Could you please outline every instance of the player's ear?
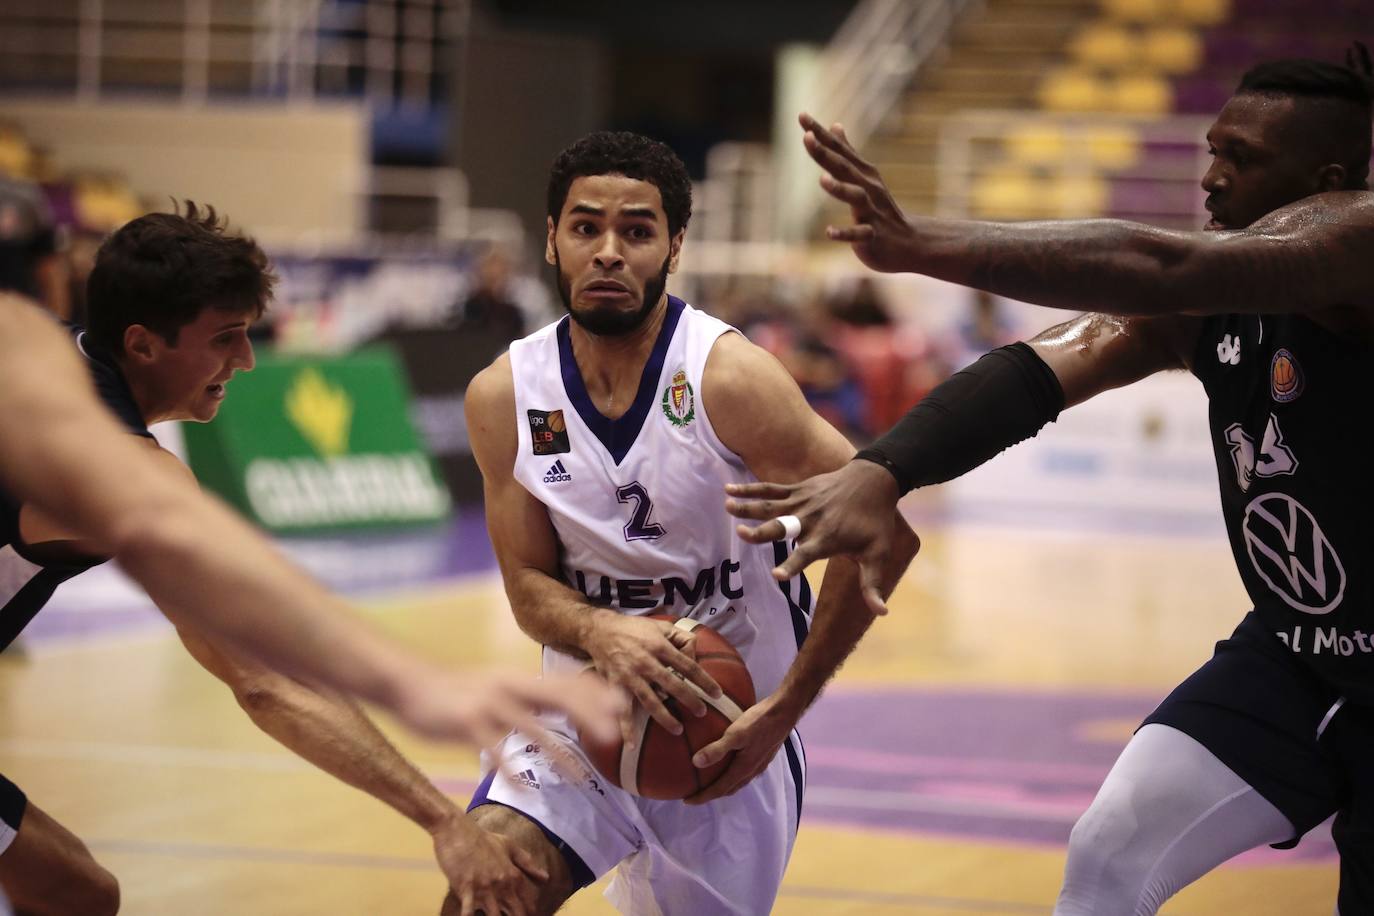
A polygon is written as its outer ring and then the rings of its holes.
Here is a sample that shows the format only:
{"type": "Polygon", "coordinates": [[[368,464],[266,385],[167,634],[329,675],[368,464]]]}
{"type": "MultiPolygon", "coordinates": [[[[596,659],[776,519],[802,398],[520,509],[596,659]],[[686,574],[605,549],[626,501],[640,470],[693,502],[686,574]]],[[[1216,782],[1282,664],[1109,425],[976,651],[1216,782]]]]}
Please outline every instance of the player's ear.
{"type": "Polygon", "coordinates": [[[140,324],[133,324],[126,327],[123,337],[123,346],[124,352],[129,358],[140,361],[150,361],[154,358],[153,333],[147,327],[140,324]]]}
{"type": "Polygon", "coordinates": [[[685,226],[670,240],[670,247],[668,273],[674,273],[677,271],[681,249],[685,236],[685,226]]]}
{"type": "Polygon", "coordinates": [[[545,261],[550,265],[556,265],[555,239],[556,231],[556,225],[552,217],[546,217],[547,223],[547,231],[545,261]]]}
{"type": "Polygon", "coordinates": [[[1318,192],[1335,191],[1345,189],[1347,174],[1345,167],[1339,164],[1329,164],[1322,167],[1317,174],[1318,192]]]}

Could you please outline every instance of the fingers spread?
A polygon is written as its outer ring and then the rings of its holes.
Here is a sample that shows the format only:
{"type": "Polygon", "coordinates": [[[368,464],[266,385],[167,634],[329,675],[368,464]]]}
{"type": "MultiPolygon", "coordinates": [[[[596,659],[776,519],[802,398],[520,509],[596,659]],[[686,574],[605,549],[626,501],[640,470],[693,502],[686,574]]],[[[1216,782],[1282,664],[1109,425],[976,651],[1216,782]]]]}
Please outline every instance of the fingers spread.
{"type": "Polygon", "coordinates": [[[736,525],[736,532],[744,541],[755,544],[764,544],[783,539],[786,533],[781,523],[776,521],[771,521],[759,526],[753,527],[742,525],[736,525]]]}
{"type": "Polygon", "coordinates": [[[772,571],[773,577],[779,581],[785,581],[801,574],[817,555],[816,549],[807,543],[798,541],[795,550],[778,566],[772,571]]]}
{"type": "Polygon", "coordinates": [[[876,235],[876,231],[871,224],[861,224],[845,227],[827,226],[826,235],[829,240],[850,243],[859,243],[871,241],[876,235]]]}
{"type": "Polygon", "coordinates": [[[728,495],[748,499],[783,499],[790,495],[792,488],[786,485],[767,482],[753,482],[749,483],[728,483],[725,488],[728,495]]]}
{"type": "Polygon", "coordinates": [[[787,503],[774,500],[755,500],[745,501],[734,499],[727,499],[725,505],[727,512],[738,517],[765,521],[790,513],[787,509],[787,503]]]}
{"type": "MultiPolygon", "coordinates": [[[[680,675],[695,684],[712,697],[721,697],[721,688],[713,678],[693,659],[680,652],[675,652],[663,660],[680,675]]],[[[705,705],[696,694],[680,682],[677,686],[691,695],[696,704],[700,704],[703,714],[705,710],[705,705]]]]}

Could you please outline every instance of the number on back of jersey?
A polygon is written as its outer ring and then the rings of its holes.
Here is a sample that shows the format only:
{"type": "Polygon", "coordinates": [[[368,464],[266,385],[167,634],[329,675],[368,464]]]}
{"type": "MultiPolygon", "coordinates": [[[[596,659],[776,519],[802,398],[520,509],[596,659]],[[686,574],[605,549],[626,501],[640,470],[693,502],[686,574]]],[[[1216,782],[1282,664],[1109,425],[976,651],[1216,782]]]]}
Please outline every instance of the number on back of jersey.
{"type": "Polygon", "coordinates": [[[1244,431],[1241,423],[1235,423],[1228,427],[1225,432],[1237,474],[1237,482],[1242,492],[1247,491],[1256,477],[1273,477],[1294,474],[1298,466],[1298,462],[1291,448],[1285,443],[1276,417],[1271,413],[1268,420],[1258,454],[1255,448],[1255,440],[1244,431]]]}

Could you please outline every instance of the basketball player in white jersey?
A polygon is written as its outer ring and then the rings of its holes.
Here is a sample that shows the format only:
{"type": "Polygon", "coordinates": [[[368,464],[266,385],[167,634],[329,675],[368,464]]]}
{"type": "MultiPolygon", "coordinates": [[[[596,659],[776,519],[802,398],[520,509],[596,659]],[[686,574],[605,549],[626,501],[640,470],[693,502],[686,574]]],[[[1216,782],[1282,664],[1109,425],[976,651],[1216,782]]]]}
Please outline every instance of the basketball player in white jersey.
{"type": "MultiPolygon", "coordinates": [[[[806,760],[794,726],[871,623],[849,560],[831,566],[816,606],[803,575],[779,584],[769,575],[789,544],[749,545],[738,537],[719,500],[724,484],[778,475],[790,480],[843,465],[854,455],[850,443],[812,411],[779,363],[721,322],[666,294],[666,278],[677,266],[690,208],[690,184],[680,160],[664,145],[630,133],[594,133],[560,153],[549,183],[547,251],[570,316],[525,338],[476,378],[466,394],[470,436],[484,479],[488,524],[514,615],[524,631],[544,645],[545,672],[576,671],[591,663],[613,683],[626,689],[673,734],[682,730],[660,698],[669,695],[688,716],[705,714],[705,703],[684,679],[715,695],[720,688],[693,662],[691,637],[647,614],[689,617],[716,629],[739,649],[751,673],[759,701],[693,760],[702,767],[738,752],[721,779],[684,802],[647,800],[606,784],[580,753],[573,730],[552,716],[545,721],[583,772],[559,777],[550,767],[551,750],[514,733],[498,751],[505,771],[489,774],[472,802],[477,822],[532,852],[550,878],[538,883],[538,913],[552,912],[573,892],[620,865],[607,894],[622,912],[638,914],[758,914],[770,911],[792,847],[803,797],[806,760]]],[[[889,589],[917,549],[916,537],[898,520],[903,539],[888,568],[889,589]]],[[[444,912],[473,914],[472,901],[449,898],[444,912]]]]}

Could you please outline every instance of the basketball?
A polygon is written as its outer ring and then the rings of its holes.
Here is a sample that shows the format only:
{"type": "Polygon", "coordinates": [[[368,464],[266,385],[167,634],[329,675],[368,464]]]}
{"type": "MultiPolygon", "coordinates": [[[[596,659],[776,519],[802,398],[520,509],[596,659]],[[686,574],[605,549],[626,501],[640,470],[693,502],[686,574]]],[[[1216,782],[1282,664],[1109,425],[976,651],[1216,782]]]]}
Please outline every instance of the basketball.
{"type": "Polygon", "coordinates": [[[723,695],[715,701],[698,690],[708,707],[707,715],[699,717],[683,712],[672,698],[665,698],[665,706],[684,725],[683,735],[672,735],[650,717],[640,703],[633,706],[634,726],[641,738],[636,748],[626,749],[619,737],[608,743],[582,738],[582,745],[592,763],[608,781],[635,796],[661,800],[682,799],[699,792],[720,777],[733,760],[733,752],[711,767],[698,769],[692,762],[694,753],[719,738],[730,724],[756,700],[753,681],[740,655],[725,638],[699,621],[655,614],[651,619],[668,621],[696,635],[696,661],[722,687],[723,695]]]}
{"type": "Polygon", "coordinates": [[[565,431],[566,427],[562,410],[549,412],[547,420],[549,430],[555,433],[559,433],[565,431]]]}

